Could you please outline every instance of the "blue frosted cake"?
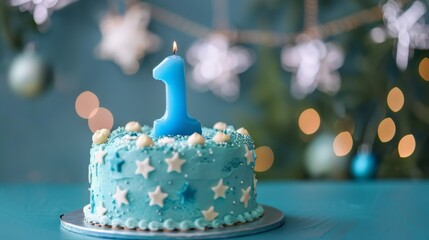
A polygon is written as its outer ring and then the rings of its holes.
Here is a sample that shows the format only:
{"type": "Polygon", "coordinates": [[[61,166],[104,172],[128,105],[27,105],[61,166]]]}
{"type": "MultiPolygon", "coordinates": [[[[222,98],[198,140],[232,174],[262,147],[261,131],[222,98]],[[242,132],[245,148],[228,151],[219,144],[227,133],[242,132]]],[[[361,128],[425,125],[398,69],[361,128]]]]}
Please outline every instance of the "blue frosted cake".
{"type": "Polygon", "coordinates": [[[90,223],[107,227],[154,231],[163,230],[167,231],[215,228],[253,221],[262,216],[264,211],[261,205],[256,202],[256,181],[254,173],[255,160],[254,143],[252,139],[244,128],[237,129],[220,122],[212,128],[202,128],[202,134],[195,133],[190,136],[182,136],[154,137],[151,127],[145,126],[141,127],[137,122],[130,122],[124,127],[120,127],[111,133],[105,129],[97,131],[93,136],[93,143],[90,153],[89,175],[90,191],[90,204],[84,207],[85,220],[90,223]]]}

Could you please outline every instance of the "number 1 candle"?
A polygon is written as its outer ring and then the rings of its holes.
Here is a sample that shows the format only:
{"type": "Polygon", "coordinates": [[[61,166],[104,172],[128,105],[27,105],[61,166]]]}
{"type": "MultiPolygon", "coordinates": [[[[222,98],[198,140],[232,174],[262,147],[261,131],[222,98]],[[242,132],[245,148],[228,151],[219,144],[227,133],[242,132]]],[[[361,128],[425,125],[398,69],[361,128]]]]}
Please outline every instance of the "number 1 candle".
{"type": "Polygon", "coordinates": [[[175,41],[173,44],[173,55],[167,57],[157,66],[153,70],[153,77],[164,82],[166,86],[166,110],[163,117],[154,121],[153,132],[154,136],[157,137],[167,135],[190,135],[196,132],[201,134],[201,124],[196,120],[190,117],[187,112],[185,80],[184,59],[177,55],[176,56],[177,46],[175,41]]]}

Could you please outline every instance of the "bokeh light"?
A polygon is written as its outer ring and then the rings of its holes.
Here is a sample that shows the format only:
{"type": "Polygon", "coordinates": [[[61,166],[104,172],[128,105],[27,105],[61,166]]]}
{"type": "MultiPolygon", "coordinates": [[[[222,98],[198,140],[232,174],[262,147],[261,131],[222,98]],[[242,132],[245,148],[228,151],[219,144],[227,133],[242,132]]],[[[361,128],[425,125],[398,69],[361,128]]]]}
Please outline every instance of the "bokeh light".
{"type": "Polygon", "coordinates": [[[426,81],[429,81],[429,58],[423,58],[419,65],[419,73],[422,78],[426,81]]]}
{"type": "Polygon", "coordinates": [[[404,97],[403,92],[397,87],[393,87],[388,94],[387,99],[387,103],[390,109],[394,112],[398,112],[403,107],[404,103],[404,97]]]}
{"type": "Polygon", "coordinates": [[[93,133],[97,130],[104,128],[111,130],[113,126],[114,120],[112,113],[107,109],[102,107],[93,110],[90,115],[88,121],[88,125],[90,129],[93,133]]]}
{"type": "Polygon", "coordinates": [[[396,127],[394,121],[391,119],[393,118],[384,118],[380,123],[378,127],[378,136],[381,142],[387,142],[391,140],[394,136],[396,132],[396,127]]]}
{"type": "Polygon", "coordinates": [[[412,155],[414,151],[416,146],[416,142],[414,136],[411,134],[410,134],[403,136],[398,145],[398,149],[399,155],[401,158],[406,158],[412,155]]]}
{"type": "Polygon", "coordinates": [[[75,104],[75,109],[77,113],[81,118],[88,119],[93,111],[93,110],[98,108],[99,106],[99,100],[97,96],[93,93],[89,91],[85,91],[80,94],[76,99],[75,104]]]}
{"type": "Polygon", "coordinates": [[[267,146],[262,146],[257,148],[256,148],[255,152],[257,157],[255,158],[257,158],[254,170],[257,172],[262,172],[266,171],[272,167],[274,160],[274,154],[271,148],[267,146]]]}
{"type": "Polygon", "coordinates": [[[315,109],[311,108],[305,110],[300,114],[298,122],[299,126],[299,127],[303,133],[309,135],[314,133],[319,129],[321,120],[320,121],[320,117],[318,113],[315,109]]]}
{"type": "Polygon", "coordinates": [[[339,133],[335,138],[333,144],[333,148],[335,155],[341,157],[347,155],[351,150],[353,146],[353,139],[351,135],[348,131],[346,131],[339,133]]]}
{"type": "Polygon", "coordinates": [[[374,27],[370,32],[370,36],[373,42],[378,43],[382,43],[386,41],[387,35],[385,29],[380,27],[374,27]]]}

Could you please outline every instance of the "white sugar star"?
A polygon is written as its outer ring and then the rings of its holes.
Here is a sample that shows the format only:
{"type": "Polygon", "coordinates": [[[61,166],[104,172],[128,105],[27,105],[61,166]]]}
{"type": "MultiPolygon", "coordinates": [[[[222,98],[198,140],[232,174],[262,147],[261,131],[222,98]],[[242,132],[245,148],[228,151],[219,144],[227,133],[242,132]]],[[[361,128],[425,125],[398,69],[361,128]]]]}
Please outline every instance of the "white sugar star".
{"type": "Polygon", "coordinates": [[[122,190],[118,185],[116,188],[116,192],[113,196],[113,197],[116,201],[117,206],[120,207],[122,206],[122,204],[128,205],[129,204],[126,196],[128,191],[129,190],[122,190]]]}
{"type": "Polygon", "coordinates": [[[147,179],[149,173],[155,170],[155,168],[154,167],[150,165],[150,161],[149,157],[141,161],[136,161],[137,168],[135,172],[135,174],[142,174],[145,179],[147,179]]]}
{"type": "Polygon", "coordinates": [[[225,193],[229,186],[223,185],[223,179],[220,179],[217,185],[211,188],[214,193],[215,193],[214,198],[215,199],[220,198],[218,197],[226,198],[225,195],[225,193]]]}
{"type": "Polygon", "coordinates": [[[168,167],[167,172],[169,173],[173,171],[175,171],[179,173],[181,173],[181,168],[182,166],[186,161],[179,158],[179,155],[176,151],[171,158],[166,158],[165,161],[168,165],[168,167]]]}
{"type": "Polygon", "coordinates": [[[245,152],[244,156],[246,157],[247,161],[247,165],[248,165],[252,162],[254,161],[253,156],[253,155],[252,151],[248,149],[247,145],[245,145],[246,154],[245,152]]]}
{"type": "Polygon", "coordinates": [[[150,19],[150,12],[149,8],[142,4],[136,4],[128,9],[124,15],[109,13],[105,16],[103,18],[100,23],[100,28],[102,35],[102,39],[98,47],[98,53],[100,58],[105,59],[110,59],[119,65],[126,74],[133,74],[137,72],[139,68],[139,59],[144,57],[145,54],[149,52],[154,52],[158,48],[160,41],[159,37],[147,30],[150,19]]]}
{"type": "Polygon", "coordinates": [[[107,152],[103,151],[104,150],[99,149],[95,154],[94,162],[96,163],[103,164],[104,162],[104,156],[105,156],[107,152]]]}
{"type": "Polygon", "coordinates": [[[107,211],[106,207],[105,209],[102,202],[100,202],[99,206],[97,206],[95,210],[96,210],[97,217],[98,216],[100,217],[103,216],[107,211]]]}
{"type": "Polygon", "coordinates": [[[208,210],[203,210],[202,213],[204,216],[205,220],[210,221],[211,221],[216,218],[219,214],[219,213],[214,211],[214,206],[212,206],[207,209],[208,210]]]}
{"type": "Polygon", "coordinates": [[[151,200],[149,205],[151,206],[156,205],[163,207],[163,205],[164,199],[168,197],[168,194],[162,192],[160,186],[157,186],[154,192],[148,192],[148,194],[151,200]]]}
{"type": "Polygon", "coordinates": [[[251,188],[250,186],[245,189],[240,190],[242,191],[242,195],[240,199],[240,203],[241,201],[244,205],[246,209],[248,205],[248,201],[251,199],[250,192],[251,188]]]}

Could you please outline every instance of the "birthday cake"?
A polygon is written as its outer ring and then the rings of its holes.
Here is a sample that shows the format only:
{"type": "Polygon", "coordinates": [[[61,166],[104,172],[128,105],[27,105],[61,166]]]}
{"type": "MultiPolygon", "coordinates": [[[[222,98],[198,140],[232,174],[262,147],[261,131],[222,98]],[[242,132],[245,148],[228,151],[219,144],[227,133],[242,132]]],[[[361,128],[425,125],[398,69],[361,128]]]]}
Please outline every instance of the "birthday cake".
{"type": "Polygon", "coordinates": [[[106,129],[97,130],[92,137],[93,143],[90,153],[89,176],[90,204],[84,207],[85,220],[90,223],[106,227],[156,231],[161,230],[169,231],[214,228],[249,222],[261,217],[264,211],[261,205],[256,203],[256,181],[254,173],[255,159],[254,143],[247,130],[243,128],[237,130],[223,122],[216,123],[213,128],[202,128],[199,122],[188,115],[186,108],[184,61],[180,56],[176,55],[177,45],[173,43],[173,56],[166,57],[153,71],[154,78],[163,81],[166,86],[166,112],[162,118],[154,121],[153,128],[141,125],[137,122],[130,122],[112,132],[106,129]]]}
{"type": "Polygon", "coordinates": [[[254,173],[255,160],[254,143],[247,130],[243,128],[236,130],[232,127],[220,122],[212,128],[202,128],[202,134],[167,136],[154,137],[152,128],[148,126],[141,127],[138,122],[130,122],[124,127],[120,127],[111,133],[106,129],[97,131],[93,136],[93,143],[90,153],[89,175],[90,191],[90,204],[84,207],[85,220],[90,223],[107,227],[156,231],[163,230],[167,231],[215,228],[253,221],[261,217],[264,211],[261,205],[256,202],[256,181],[254,173]]]}

